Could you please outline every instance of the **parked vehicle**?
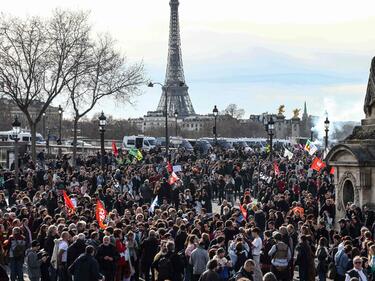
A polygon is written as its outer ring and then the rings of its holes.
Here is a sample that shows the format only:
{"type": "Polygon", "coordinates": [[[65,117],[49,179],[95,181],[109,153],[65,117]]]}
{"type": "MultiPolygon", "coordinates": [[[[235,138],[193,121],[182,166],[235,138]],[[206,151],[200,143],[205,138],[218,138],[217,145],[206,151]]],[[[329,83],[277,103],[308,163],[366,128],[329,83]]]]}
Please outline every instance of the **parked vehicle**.
{"type": "MultiPolygon", "coordinates": [[[[11,131],[4,131],[0,132],[0,141],[14,142],[13,135],[14,134],[13,130],[9,130],[11,131]]],[[[21,131],[18,135],[19,141],[22,142],[31,142],[31,132],[27,131],[21,131]]],[[[45,142],[45,141],[40,133],[36,133],[36,143],[39,144],[44,144],[45,142]]]]}
{"type": "Polygon", "coordinates": [[[198,139],[193,146],[195,151],[196,151],[202,154],[207,154],[210,150],[214,149],[213,148],[209,141],[207,140],[202,139],[198,139]]]}
{"type": "Polygon", "coordinates": [[[236,149],[243,150],[247,152],[248,151],[253,151],[253,149],[244,141],[240,139],[234,139],[232,142],[232,144],[236,149]]]}
{"type": "Polygon", "coordinates": [[[178,137],[171,137],[169,138],[170,146],[171,148],[175,148],[179,149],[182,148],[189,151],[193,151],[194,149],[192,145],[185,139],[178,137]]]}
{"type": "Polygon", "coordinates": [[[152,149],[156,147],[156,140],[154,137],[140,136],[125,136],[123,139],[123,143],[122,143],[124,148],[127,149],[135,148],[147,150],[147,151],[152,149]]]}
{"type": "MultiPolygon", "coordinates": [[[[189,151],[193,151],[194,149],[190,142],[187,140],[180,137],[170,137],[169,140],[169,148],[176,149],[184,149],[189,151]]],[[[166,144],[165,137],[160,137],[156,139],[156,146],[161,148],[165,148],[166,144]]]]}

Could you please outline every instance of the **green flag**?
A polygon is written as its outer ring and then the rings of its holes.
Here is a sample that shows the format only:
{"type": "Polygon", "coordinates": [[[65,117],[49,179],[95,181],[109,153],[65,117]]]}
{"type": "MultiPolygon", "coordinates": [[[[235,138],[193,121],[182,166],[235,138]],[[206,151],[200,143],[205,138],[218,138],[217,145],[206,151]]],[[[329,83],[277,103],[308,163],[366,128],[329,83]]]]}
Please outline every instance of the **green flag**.
{"type": "Polygon", "coordinates": [[[129,151],[129,155],[131,155],[137,159],[139,161],[141,161],[143,159],[143,155],[142,154],[139,150],[135,148],[131,148],[129,151]]]}

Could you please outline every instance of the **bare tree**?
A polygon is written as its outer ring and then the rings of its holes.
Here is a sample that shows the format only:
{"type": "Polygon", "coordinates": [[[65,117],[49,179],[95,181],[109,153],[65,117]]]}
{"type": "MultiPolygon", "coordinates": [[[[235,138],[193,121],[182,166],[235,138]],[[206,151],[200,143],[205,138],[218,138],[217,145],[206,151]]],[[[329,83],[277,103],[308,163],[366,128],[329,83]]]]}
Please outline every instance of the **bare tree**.
{"type": "Polygon", "coordinates": [[[51,103],[63,90],[72,77],[71,73],[81,65],[86,51],[83,47],[87,42],[90,28],[87,22],[88,13],[56,10],[51,18],[46,20],[36,17],[24,19],[13,17],[3,17],[0,21],[0,81],[2,85],[0,89],[0,94],[12,100],[25,115],[30,127],[32,136],[32,159],[36,160],[36,125],[41,119],[43,113],[51,103]],[[39,113],[34,116],[30,113],[30,106],[38,100],[44,104],[39,113]]]}
{"type": "Polygon", "coordinates": [[[225,110],[222,112],[226,115],[230,115],[233,118],[237,119],[241,119],[244,115],[246,110],[238,108],[238,105],[234,104],[229,104],[225,110]]]}
{"type": "Polygon", "coordinates": [[[88,51],[86,52],[87,56],[85,65],[78,65],[73,73],[73,77],[67,85],[70,102],[72,106],[74,114],[73,131],[73,159],[76,159],[77,143],[77,132],[79,120],[91,111],[102,98],[115,98],[117,102],[129,102],[131,97],[135,94],[139,92],[139,87],[146,82],[143,73],[143,64],[139,63],[128,65],[124,56],[115,49],[113,40],[107,35],[99,37],[95,42],[89,43],[86,47],[88,51]]]}

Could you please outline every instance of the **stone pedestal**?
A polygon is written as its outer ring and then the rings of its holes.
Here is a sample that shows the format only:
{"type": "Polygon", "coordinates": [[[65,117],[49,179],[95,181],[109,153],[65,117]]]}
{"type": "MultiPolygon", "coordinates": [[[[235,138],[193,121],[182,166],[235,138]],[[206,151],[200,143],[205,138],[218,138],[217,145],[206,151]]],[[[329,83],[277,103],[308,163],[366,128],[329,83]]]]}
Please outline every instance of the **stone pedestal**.
{"type": "Polygon", "coordinates": [[[366,206],[374,210],[375,205],[375,189],[371,187],[375,184],[375,120],[371,119],[365,119],[360,123],[363,125],[355,127],[351,135],[344,141],[332,148],[326,158],[327,163],[335,168],[335,172],[334,176],[336,197],[336,220],[345,216],[345,205],[351,202],[362,208],[366,206]]]}
{"type": "Polygon", "coordinates": [[[292,138],[296,138],[300,137],[300,118],[296,117],[293,117],[291,120],[291,134],[292,138]]]}
{"type": "Polygon", "coordinates": [[[285,124],[285,116],[281,114],[279,114],[276,116],[275,125],[275,138],[278,139],[285,139],[287,135],[287,132],[285,124]]]}

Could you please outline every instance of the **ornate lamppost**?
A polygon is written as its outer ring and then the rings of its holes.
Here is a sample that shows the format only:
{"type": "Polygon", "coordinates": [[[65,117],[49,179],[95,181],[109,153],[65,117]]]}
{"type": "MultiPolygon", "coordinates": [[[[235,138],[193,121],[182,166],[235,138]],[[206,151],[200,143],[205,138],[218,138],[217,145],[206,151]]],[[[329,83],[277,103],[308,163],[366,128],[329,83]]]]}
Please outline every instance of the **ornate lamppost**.
{"type": "Polygon", "coordinates": [[[215,147],[217,144],[217,124],[218,110],[216,105],[215,105],[212,112],[213,112],[214,119],[214,123],[213,132],[215,139],[215,147]]]}
{"type": "Polygon", "coordinates": [[[19,135],[21,131],[21,124],[16,115],[13,123],[12,124],[12,138],[15,142],[15,148],[14,146],[15,156],[15,183],[18,184],[19,180],[19,162],[18,147],[19,135]]]}
{"type": "Polygon", "coordinates": [[[326,118],[324,122],[325,132],[325,150],[327,150],[328,146],[328,134],[329,130],[330,122],[328,118],[328,113],[326,113],[326,118]]]}
{"type": "Polygon", "coordinates": [[[42,116],[43,126],[43,138],[46,138],[46,112],[43,112],[42,116]]]}
{"type": "Polygon", "coordinates": [[[104,135],[106,123],[106,118],[103,111],[99,117],[99,129],[100,133],[101,149],[101,164],[103,170],[104,168],[104,156],[105,152],[104,143],[104,135]]]}
{"type": "Polygon", "coordinates": [[[270,143],[270,159],[272,162],[273,156],[273,143],[274,129],[275,127],[273,118],[272,115],[267,125],[268,132],[270,143]]]}
{"type": "MultiPolygon", "coordinates": [[[[62,118],[63,110],[60,104],[58,108],[59,120],[59,134],[58,145],[61,146],[62,144],[62,118]]],[[[61,159],[62,154],[62,150],[60,146],[58,150],[59,159],[60,157],[61,159]]]]}

